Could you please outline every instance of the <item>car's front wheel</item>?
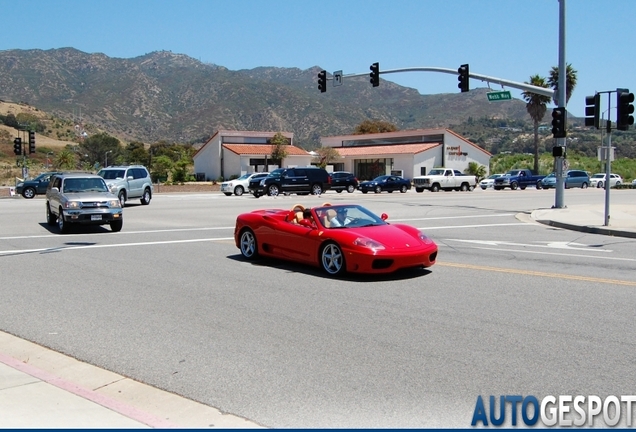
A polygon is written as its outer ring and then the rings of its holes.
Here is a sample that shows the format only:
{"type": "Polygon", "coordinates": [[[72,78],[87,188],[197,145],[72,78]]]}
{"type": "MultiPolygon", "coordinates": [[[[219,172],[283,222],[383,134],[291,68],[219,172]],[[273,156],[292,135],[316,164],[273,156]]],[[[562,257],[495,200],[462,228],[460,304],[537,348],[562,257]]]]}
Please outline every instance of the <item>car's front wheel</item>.
{"type": "Polygon", "coordinates": [[[57,222],[59,231],[63,234],[69,233],[70,229],[70,223],[66,222],[64,219],[62,208],[59,208],[59,215],[57,218],[57,222]]]}
{"type": "Polygon", "coordinates": [[[51,212],[49,203],[47,201],[46,206],[46,211],[47,223],[50,227],[51,226],[55,225],[57,218],[52,212],[51,212]]]}
{"type": "Polygon", "coordinates": [[[123,190],[119,192],[118,197],[122,208],[124,208],[125,207],[126,195],[125,191],[123,190]]]}
{"type": "Polygon", "coordinates": [[[239,186],[241,185],[237,186],[236,186],[234,190],[234,194],[237,196],[242,196],[244,192],[244,190],[243,186],[239,186]]]}
{"type": "Polygon", "coordinates": [[[116,221],[110,222],[110,227],[113,232],[120,232],[123,226],[123,220],[118,220],[116,221]]]}
{"type": "Polygon", "coordinates": [[[247,228],[242,231],[239,241],[241,254],[247,259],[250,260],[257,258],[258,255],[257,242],[256,238],[252,230],[247,228]]]}
{"type": "Polygon", "coordinates": [[[407,191],[407,187],[406,185],[402,185],[400,189],[401,194],[402,193],[406,193],[407,191]]]}
{"type": "Polygon", "coordinates": [[[271,196],[278,196],[280,191],[277,185],[270,185],[268,189],[268,195],[271,196]]]}
{"type": "Polygon", "coordinates": [[[147,205],[150,203],[151,197],[150,189],[148,188],[146,188],[140,200],[142,205],[147,205]]]}
{"type": "Polygon", "coordinates": [[[323,246],[320,255],[320,264],[324,271],[333,276],[337,276],[343,274],[346,269],[344,256],[340,247],[336,243],[330,242],[323,246]]]}
{"type": "Polygon", "coordinates": [[[24,189],[22,193],[22,196],[27,199],[33,199],[36,194],[36,193],[35,189],[31,187],[28,187],[24,189]]]}

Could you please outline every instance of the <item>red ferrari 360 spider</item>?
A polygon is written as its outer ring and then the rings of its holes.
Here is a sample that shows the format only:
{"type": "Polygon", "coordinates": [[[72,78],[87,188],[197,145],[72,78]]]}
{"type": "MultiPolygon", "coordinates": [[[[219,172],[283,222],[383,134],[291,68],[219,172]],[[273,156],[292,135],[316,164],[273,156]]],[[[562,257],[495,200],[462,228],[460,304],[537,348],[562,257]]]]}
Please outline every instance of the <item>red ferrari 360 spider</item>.
{"type": "Polygon", "coordinates": [[[277,209],[265,209],[242,214],[237,217],[234,235],[236,244],[246,259],[255,259],[260,255],[319,266],[330,275],[340,275],[346,272],[371,273],[388,273],[405,268],[428,267],[435,263],[438,247],[432,240],[416,228],[402,224],[388,224],[386,213],[379,217],[360,205],[331,205],[326,203],[319,207],[305,208],[297,203],[291,210],[277,209]]]}

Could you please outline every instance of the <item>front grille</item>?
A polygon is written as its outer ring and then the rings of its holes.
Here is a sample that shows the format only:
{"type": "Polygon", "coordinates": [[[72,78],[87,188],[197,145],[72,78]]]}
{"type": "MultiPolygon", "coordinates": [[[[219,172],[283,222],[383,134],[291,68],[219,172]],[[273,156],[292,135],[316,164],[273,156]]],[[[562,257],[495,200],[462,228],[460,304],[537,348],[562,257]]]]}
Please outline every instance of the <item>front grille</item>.
{"type": "Polygon", "coordinates": [[[373,269],[384,269],[388,268],[393,264],[393,260],[391,259],[377,259],[373,261],[372,266],[373,269]]]}
{"type": "Polygon", "coordinates": [[[84,208],[108,208],[108,202],[106,201],[97,201],[95,202],[91,201],[89,202],[81,202],[81,207],[84,208]]]}

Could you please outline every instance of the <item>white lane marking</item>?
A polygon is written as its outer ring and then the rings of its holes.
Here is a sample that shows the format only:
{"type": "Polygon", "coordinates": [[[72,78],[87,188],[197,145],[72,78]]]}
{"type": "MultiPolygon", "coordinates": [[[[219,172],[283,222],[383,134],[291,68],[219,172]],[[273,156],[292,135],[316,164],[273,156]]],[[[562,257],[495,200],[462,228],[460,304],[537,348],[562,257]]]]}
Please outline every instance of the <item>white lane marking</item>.
{"type": "MultiPolygon", "coordinates": [[[[612,250],[604,249],[600,249],[595,246],[591,246],[583,244],[567,242],[542,242],[546,244],[528,244],[512,242],[500,241],[478,240],[454,239],[444,239],[447,240],[468,243],[480,244],[490,246],[496,246],[500,245],[511,246],[517,246],[541,248],[554,248],[559,249],[582,250],[589,251],[592,247],[594,251],[603,252],[612,252],[612,250]]],[[[541,243],[537,241],[536,243],[541,243]]]]}
{"type": "MultiPolygon", "coordinates": [[[[487,250],[509,252],[525,253],[529,254],[548,255],[561,256],[581,258],[591,258],[597,260],[608,260],[621,261],[636,262],[636,259],[628,258],[620,258],[604,256],[573,254],[539,251],[521,250],[501,248],[494,248],[485,247],[469,246],[470,249],[487,250]]],[[[439,247],[443,247],[454,248],[451,246],[447,245],[440,242],[436,242],[439,247]]]]}
{"type": "Polygon", "coordinates": [[[397,219],[390,219],[390,221],[414,221],[437,220],[447,220],[454,219],[477,218],[486,218],[499,217],[514,216],[514,213],[507,214],[493,214],[475,215],[453,216],[433,217],[419,218],[397,219]]]}
{"type": "Polygon", "coordinates": [[[534,226],[527,223],[504,223],[502,224],[489,224],[467,225],[450,226],[428,227],[423,227],[417,228],[425,232],[431,230],[446,229],[469,228],[491,227],[502,226],[534,226]]]}
{"type": "Polygon", "coordinates": [[[0,251],[0,255],[32,253],[40,252],[41,253],[47,253],[81,249],[113,248],[116,247],[141,246],[187,243],[214,241],[221,241],[234,240],[234,237],[224,237],[220,238],[205,238],[199,239],[179,240],[165,241],[143,242],[129,243],[111,244],[91,245],[59,246],[48,248],[17,250],[0,251]]]}
{"type": "MultiPolygon", "coordinates": [[[[135,234],[158,233],[181,232],[198,231],[215,230],[234,229],[234,225],[230,227],[215,227],[193,228],[171,229],[163,229],[139,231],[129,231],[114,233],[110,232],[98,233],[86,233],[89,235],[115,235],[120,236],[128,234],[135,234]]],[[[45,235],[17,236],[9,237],[0,237],[0,240],[27,239],[36,238],[51,238],[53,237],[60,238],[60,234],[47,234],[45,235]]]]}

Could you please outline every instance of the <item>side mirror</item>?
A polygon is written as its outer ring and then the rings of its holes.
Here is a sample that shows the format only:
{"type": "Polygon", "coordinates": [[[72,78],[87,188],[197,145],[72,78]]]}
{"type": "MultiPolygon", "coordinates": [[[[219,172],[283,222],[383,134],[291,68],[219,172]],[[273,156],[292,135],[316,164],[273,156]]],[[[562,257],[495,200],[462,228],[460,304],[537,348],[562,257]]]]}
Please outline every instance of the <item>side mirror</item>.
{"type": "Polygon", "coordinates": [[[381,215],[381,219],[384,221],[386,221],[388,219],[388,215],[386,213],[382,213],[381,215]]]}
{"type": "Polygon", "coordinates": [[[57,187],[52,187],[51,190],[52,192],[59,193],[59,188],[57,187]]]}

